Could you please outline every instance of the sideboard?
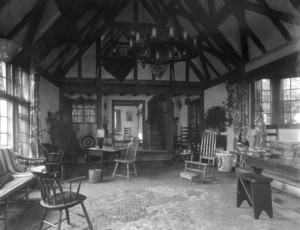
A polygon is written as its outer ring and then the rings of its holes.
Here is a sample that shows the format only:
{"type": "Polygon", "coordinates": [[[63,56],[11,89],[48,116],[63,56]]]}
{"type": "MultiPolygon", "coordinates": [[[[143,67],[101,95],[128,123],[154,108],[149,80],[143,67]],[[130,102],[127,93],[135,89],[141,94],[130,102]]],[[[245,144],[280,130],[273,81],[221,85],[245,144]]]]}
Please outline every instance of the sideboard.
{"type": "Polygon", "coordinates": [[[231,152],[240,157],[240,162],[239,166],[243,168],[240,169],[253,171],[258,174],[262,174],[265,176],[271,177],[273,180],[273,186],[290,192],[297,196],[300,196],[300,142],[295,141],[283,140],[271,140],[270,143],[269,150],[271,154],[269,158],[260,157],[259,155],[253,156],[249,152],[243,153],[236,150],[231,152]]]}

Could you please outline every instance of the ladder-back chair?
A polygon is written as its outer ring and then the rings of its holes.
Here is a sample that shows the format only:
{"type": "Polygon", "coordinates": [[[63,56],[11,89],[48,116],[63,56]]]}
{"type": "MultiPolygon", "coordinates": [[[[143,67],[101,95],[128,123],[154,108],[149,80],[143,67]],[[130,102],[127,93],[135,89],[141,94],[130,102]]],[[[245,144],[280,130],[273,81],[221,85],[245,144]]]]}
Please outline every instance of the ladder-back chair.
{"type": "Polygon", "coordinates": [[[131,135],[131,127],[124,127],[124,140],[131,140],[132,136],[131,135]]]}
{"type": "Polygon", "coordinates": [[[132,138],[129,144],[125,155],[124,158],[116,159],[115,158],[116,164],[112,177],[116,176],[127,177],[127,180],[129,180],[130,173],[135,174],[135,176],[137,176],[136,165],[135,167],[136,156],[137,150],[140,142],[139,138],[135,137],[133,138],[132,138]],[[126,165],[126,170],[124,168],[123,172],[116,174],[116,172],[119,166],[121,167],[120,164],[123,164],[125,168],[126,165]],[[134,172],[130,171],[130,164],[134,165],[133,166],[134,172]]]}
{"type": "Polygon", "coordinates": [[[44,211],[40,225],[39,229],[42,229],[44,223],[61,230],[61,222],[65,220],[70,224],[70,218],[69,213],[84,217],[83,215],[78,213],[74,213],[68,210],[70,208],[80,204],[83,210],[84,216],[87,221],[89,229],[93,229],[92,225],[85,207],[83,203],[87,197],[79,193],[81,185],[81,179],[86,177],[81,177],[63,181],[59,180],[51,173],[45,173],[39,172],[32,170],[28,170],[34,174],[38,182],[40,188],[42,200],[41,199],[40,204],[44,207],[44,211]],[[45,220],[46,215],[49,210],[59,210],[59,219],[57,225],[56,225],[45,220]],[[62,211],[65,210],[66,214],[66,218],[62,220],[62,211]],[[62,186],[63,183],[68,183],[69,185],[67,188],[62,186]],[[73,182],[77,181],[78,185],[74,187],[73,182]],[[76,191],[73,191],[72,188],[74,189],[77,187],[76,191]]]}
{"type": "Polygon", "coordinates": [[[185,148],[186,148],[187,144],[189,140],[189,131],[188,127],[184,126],[181,126],[180,136],[179,137],[177,145],[180,147],[185,148]]]}
{"type": "Polygon", "coordinates": [[[209,180],[211,181],[214,180],[215,155],[216,143],[216,137],[217,137],[216,133],[210,132],[204,132],[202,135],[200,150],[199,155],[199,161],[185,161],[185,171],[180,173],[181,178],[181,182],[184,178],[192,182],[193,177],[194,178],[198,178],[202,182],[209,180]]]}

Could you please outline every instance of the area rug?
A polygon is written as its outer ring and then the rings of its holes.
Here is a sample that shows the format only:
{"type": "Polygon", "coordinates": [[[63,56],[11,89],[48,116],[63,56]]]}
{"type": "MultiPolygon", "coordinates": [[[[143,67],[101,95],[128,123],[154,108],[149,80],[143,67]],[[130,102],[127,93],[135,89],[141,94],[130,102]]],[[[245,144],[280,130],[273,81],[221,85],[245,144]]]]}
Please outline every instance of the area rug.
{"type": "MultiPolygon", "coordinates": [[[[184,188],[171,188],[167,186],[159,186],[155,187],[147,187],[131,189],[129,188],[121,188],[86,201],[85,204],[94,227],[94,229],[117,230],[151,229],[156,230],[172,230],[176,229],[197,230],[206,229],[213,230],[228,229],[232,230],[255,229],[286,229],[286,224],[284,220],[276,218],[271,219],[263,212],[258,220],[253,219],[253,210],[247,205],[237,208],[235,206],[235,194],[232,194],[229,201],[222,191],[209,192],[199,187],[183,189],[184,188]]],[[[63,229],[87,229],[87,224],[85,218],[78,217],[71,215],[71,225],[63,224],[63,229]]],[[[79,207],[72,211],[81,212],[81,208],[79,207]]]]}

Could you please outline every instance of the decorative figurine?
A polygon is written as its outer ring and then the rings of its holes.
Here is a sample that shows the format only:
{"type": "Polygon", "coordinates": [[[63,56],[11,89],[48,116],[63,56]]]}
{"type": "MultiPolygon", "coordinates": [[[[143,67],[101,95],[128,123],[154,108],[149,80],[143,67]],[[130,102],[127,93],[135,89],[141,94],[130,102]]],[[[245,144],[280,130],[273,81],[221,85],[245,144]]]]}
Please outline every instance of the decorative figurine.
{"type": "Polygon", "coordinates": [[[266,125],[264,121],[263,115],[262,113],[257,116],[258,117],[254,120],[255,124],[255,129],[253,135],[253,143],[252,147],[262,148],[266,147],[266,125]]]}

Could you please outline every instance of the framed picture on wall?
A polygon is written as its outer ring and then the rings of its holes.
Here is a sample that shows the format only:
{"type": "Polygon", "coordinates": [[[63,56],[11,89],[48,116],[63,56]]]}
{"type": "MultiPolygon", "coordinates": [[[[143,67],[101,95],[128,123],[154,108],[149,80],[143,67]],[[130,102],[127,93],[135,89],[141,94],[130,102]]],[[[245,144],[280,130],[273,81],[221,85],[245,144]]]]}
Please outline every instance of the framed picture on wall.
{"type": "Polygon", "coordinates": [[[133,121],[133,116],[131,111],[127,111],[126,114],[126,121],[133,121]]]}

